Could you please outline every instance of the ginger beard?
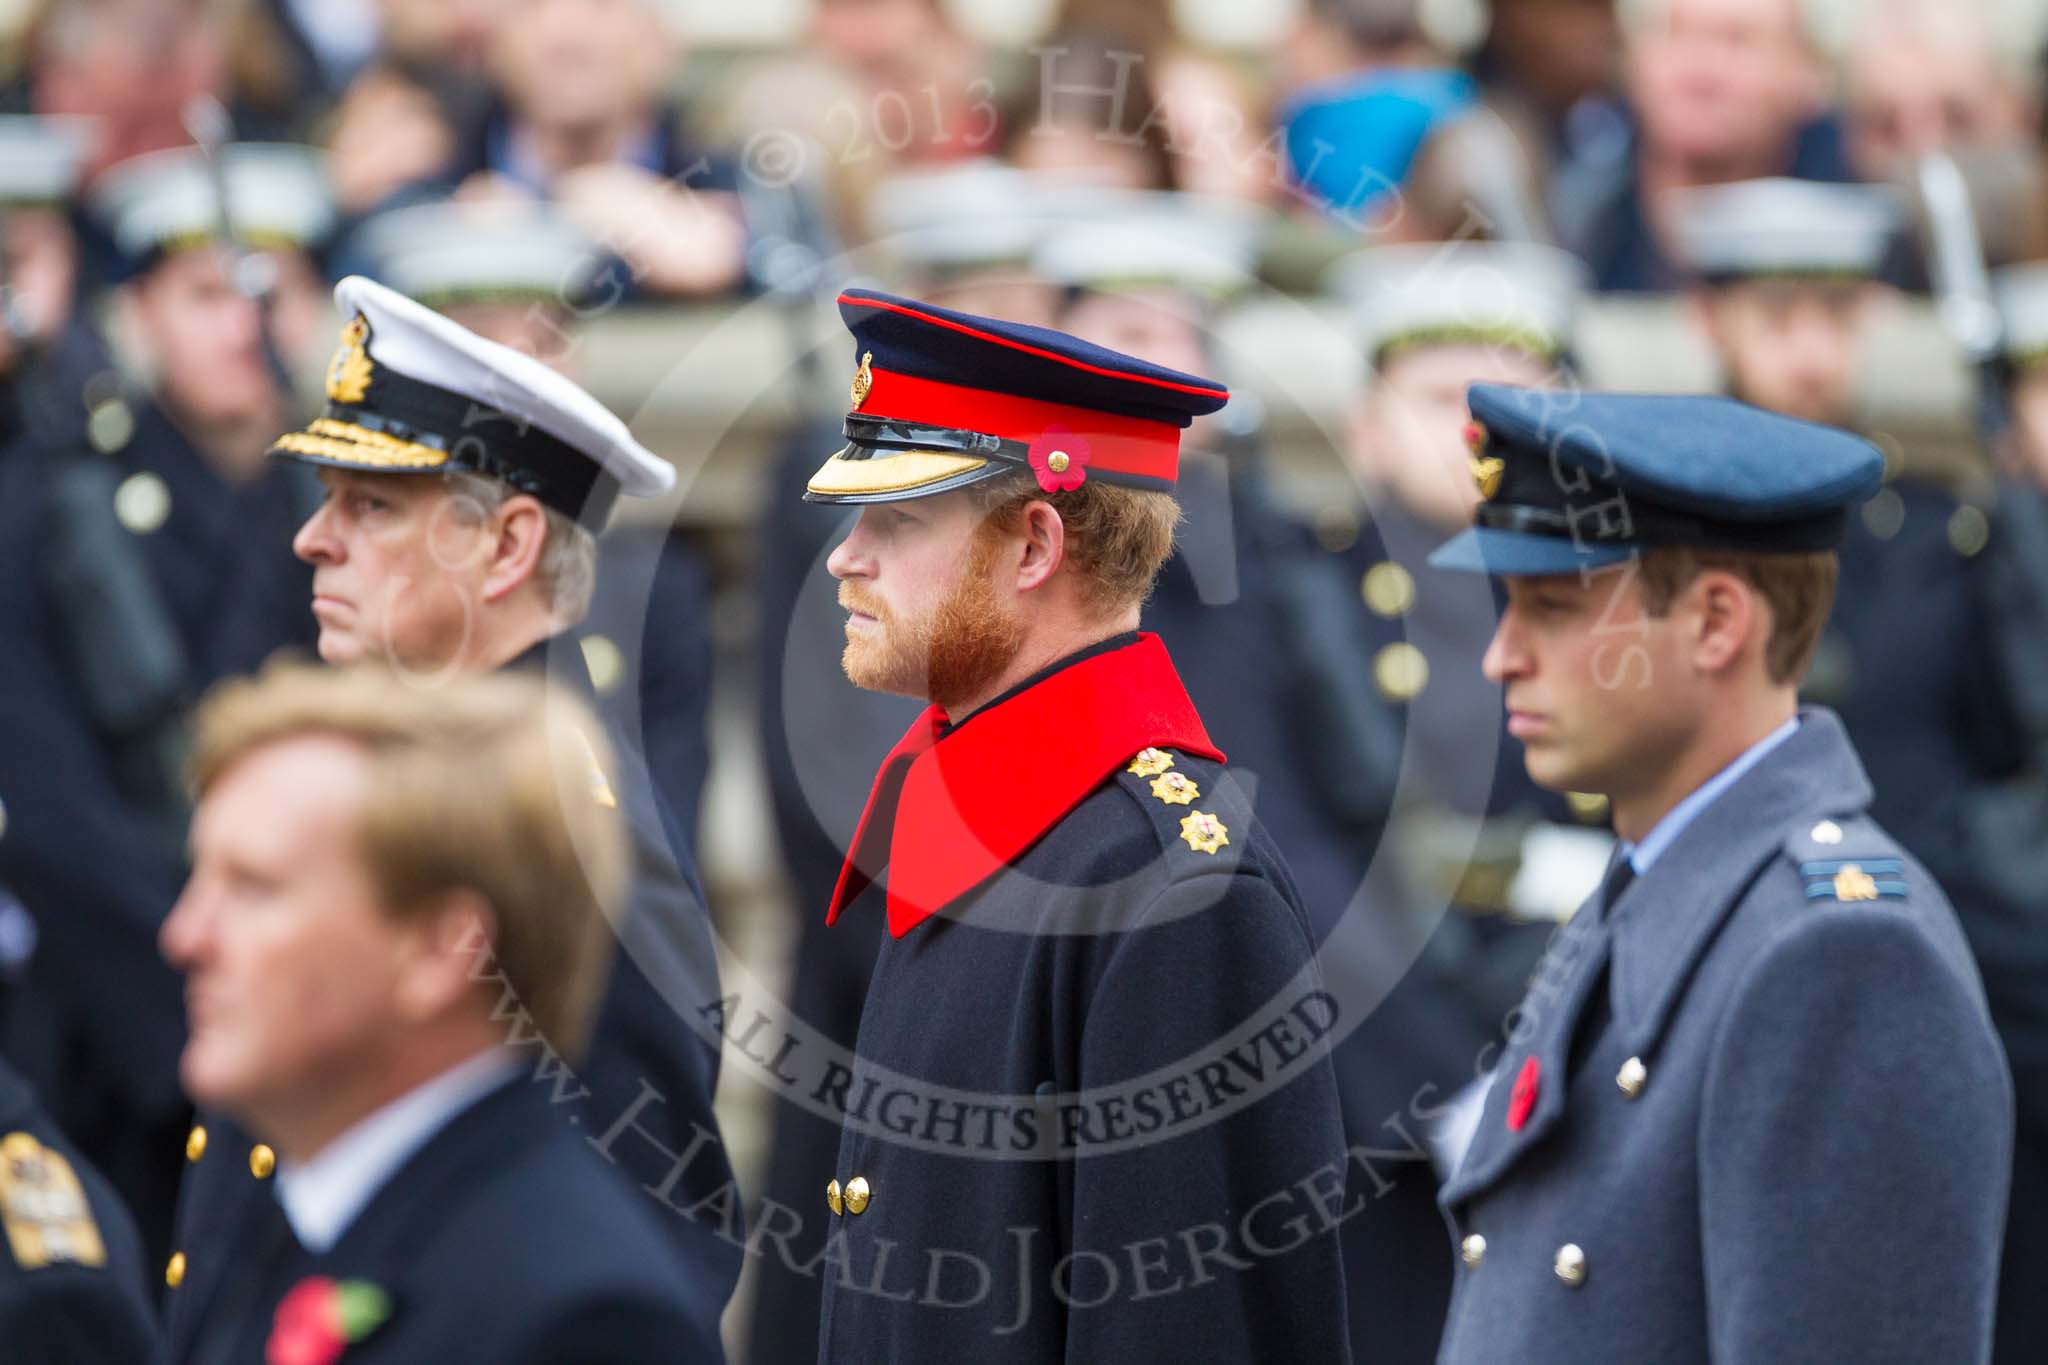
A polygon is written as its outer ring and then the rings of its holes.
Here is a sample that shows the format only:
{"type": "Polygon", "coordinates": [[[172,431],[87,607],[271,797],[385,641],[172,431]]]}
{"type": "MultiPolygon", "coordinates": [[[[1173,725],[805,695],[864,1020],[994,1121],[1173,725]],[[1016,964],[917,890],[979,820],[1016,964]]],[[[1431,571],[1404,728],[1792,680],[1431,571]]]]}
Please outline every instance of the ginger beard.
{"type": "Polygon", "coordinates": [[[1025,635],[1022,621],[998,600],[991,577],[999,538],[990,525],[978,530],[960,577],[935,605],[910,617],[900,616],[852,581],[841,581],[837,597],[842,608],[874,617],[880,634],[849,632],[841,663],[850,681],[864,689],[921,698],[947,709],[987,694],[1015,658],[1025,635]]]}

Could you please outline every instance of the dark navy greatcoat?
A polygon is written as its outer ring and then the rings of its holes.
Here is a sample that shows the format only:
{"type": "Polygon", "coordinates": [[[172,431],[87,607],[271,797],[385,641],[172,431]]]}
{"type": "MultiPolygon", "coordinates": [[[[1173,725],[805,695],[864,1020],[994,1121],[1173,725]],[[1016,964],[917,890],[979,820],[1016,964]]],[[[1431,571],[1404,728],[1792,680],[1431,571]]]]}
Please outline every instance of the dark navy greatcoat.
{"type": "MultiPolygon", "coordinates": [[[[149,1296],[142,1247],[131,1218],[104,1177],[91,1167],[45,1113],[28,1084],[6,1062],[0,1062],[0,1137],[10,1149],[25,1139],[65,1163],[79,1185],[100,1255],[94,1258],[82,1243],[74,1243],[75,1254],[43,1257],[41,1246],[25,1260],[8,1235],[0,1235],[0,1352],[7,1360],[42,1365],[101,1365],[105,1362],[146,1360],[155,1338],[156,1324],[149,1296]]],[[[39,1169],[13,1169],[6,1175],[9,1205],[21,1200],[25,1213],[53,1182],[46,1160],[39,1169]]],[[[76,1209],[42,1207],[61,1225],[78,1221],[61,1215],[76,1209]]],[[[38,1222],[9,1208],[9,1221],[38,1222]]],[[[24,1232],[41,1242],[40,1230],[24,1226],[24,1232]]],[[[0,1155],[12,1165],[16,1152],[0,1155]]]]}
{"type": "Polygon", "coordinates": [[[402,1164],[323,1255],[301,1248],[267,1184],[242,1202],[204,1313],[174,1329],[168,1360],[209,1365],[259,1365],[283,1296],[309,1276],[366,1281],[389,1296],[390,1316],[340,1355],[346,1365],[404,1365],[464,1361],[509,1365],[620,1365],[632,1362],[691,1365],[720,1358],[700,1345],[688,1272],[657,1225],[653,1208],[614,1180],[580,1134],[552,1111],[548,1093],[515,1078],[459,1113],[402,1164]]]}
{"type": "MultiPolygon", "coordinates": [[[[718,1048],[693,1026],[719,994],[710,927],[689,854],[642,761],[614,735],[620,758],[618,798],[631,830],[635,867],[628,912],[585,1059],[571,1071],[537,1044],[538,1035],[508,1019],[506,1040],[534,1064],[523,1086],[552,1102],[546,1120],[584,1144],[667,1238],[679,1273],[673,1299],[688,1330],[669,1345],[678,1360],[720,1360],[719,1322],[739,1276],[744,1231],[739,1196],[713,1111],[718,1065],[718,1048]]],[[[219,1115],[201,1114],[205,1140],[187,1146],[189,1163],[178,1200],[176,1243],[182,1280],[168,1297],[166,1309],[174,1349],[191,1342],[224,1276],[244,1254],[238,1233],[251,1205],[267,1202],[272,1163],[253,1153],[254,1140],[219,1115]]],[[[537,645],[509,667],[548,670],[550,680],[587,695],[583,653],[567,636],[537,645]]]]}
{"type": "Polygon", "coordinates": [[[1440,1360],[1449,1362],[1974,1362],[1988,1357],[2013,1131],[2012,1091],[1975,968],[1942,889],[1865,814],[1872,790],[1837,718],[1817,707],[1803,711],[1799,728],[1703,810],[1603,914],[1598,896],[1558,934],[1525,999],[1518,1030],[1499,1058],[1474,1143],[1441,1196],[1462,1261],[1440,1360]]]}
{"type": "Polygon", "coordinates": [[[832,913],[883,918],[889,926],[869,989],[854,1065],[836,1101],[848,1115],[834,1170],[818,1172],[817,1190],[832,1227],[816,1271],[825,1281],[820,1356],[824,1362],[1229,1360],[1342,1362],[1349,1358],[1343,1269],[1334,1226],[1370,1202],[1369,1183],[1349,1166],[1335,1080],[1317,1039],[1345,1026],[1313,963],[1313,934],[1281,859],[1209,743],[1156,636],[1122,636],[1074,656],[953,726],[933,707],[884,763],[832,913]]]}

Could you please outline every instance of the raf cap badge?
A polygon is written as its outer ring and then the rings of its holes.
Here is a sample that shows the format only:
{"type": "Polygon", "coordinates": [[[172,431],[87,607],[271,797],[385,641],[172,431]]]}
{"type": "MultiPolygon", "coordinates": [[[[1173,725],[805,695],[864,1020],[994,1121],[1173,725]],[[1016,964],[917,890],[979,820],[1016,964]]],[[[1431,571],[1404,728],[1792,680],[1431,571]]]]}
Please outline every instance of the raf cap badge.
{"type": "Polygon", "coordinates": [[[1470,471],[1482,498],[1490,500],[1498,491],[1505,468],[1504,458],[1484,456],[1489,434],[1484,425],[1475,420],[1467,423],[1464,430],[1465,438],[1470,455],[1470,471]]]}

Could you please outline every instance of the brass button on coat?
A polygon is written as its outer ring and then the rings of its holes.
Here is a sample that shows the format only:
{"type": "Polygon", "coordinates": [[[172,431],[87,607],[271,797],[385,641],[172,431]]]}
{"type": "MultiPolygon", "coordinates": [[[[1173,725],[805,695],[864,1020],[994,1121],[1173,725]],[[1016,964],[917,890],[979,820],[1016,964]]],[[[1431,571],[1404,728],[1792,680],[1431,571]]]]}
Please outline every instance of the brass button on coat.
{"type": "Polygon", "coordinates": [[[272,1148],[266,1144],[259,1143],[252,1147],[249,1157],[249,1166],[252,1176],[260,1180],[270,1177],[275,1167],[275,1154],[272,1148]]]}
{"type": "Polygon", "coordinates": [[[165,1282],[167,1287],[175,1289],[181,1284],[186,1272],[186,1255],[180,1251],[172,1254],[167,1264],[165,1272],[165,1282]]]}
{"type": "Polygon", "coordinates": [[[204,1154],[209,1139],[204,1125],[194,1125],[190,1131],[185,1148],[185,1152],[188,1162],[197,1162],[204,1154]]]}
{"type": "Polygon", "coordinates": [[[871,1187],[865,1177],[856,1176],[846,1185],[844,1201],[847,1213],[853,1215],[859,1215],[867,1209],[872,1199],[871,1187]]]}
{"type": "Polygon", "coordinates": [[[1567,1243],[1560,1247],[1556,1253],[1554,1264],[1555,1274],[1568,1286],[1575,1288],[1583,1284],[1587,1271],[1586,1255],[1577,1244],[1567,1243]]]}
{"type": "Polygon", "coordinates": [[[1465,1237],[1461,1244],[1461,1254],[1464,1264],[1469,1268],[1477,1269],[1484,1259],[1487,1248],[1486,1240],[1482,1235],[1474,1233],[1465,1237]]]}
{"type": "Polygon", "coordinates": [[[828,1183],[826,1191],[826,1201],[832,1213],[836,1216],[844,1213],[840,1181],[835,1178],[828,1183]]]}
{"type": "Polygon", "coordinates": [[[1647,1080],[1648,1072],[1646,1066],[1639,1057],[1631,1056],[1622,1066],[1616,1075],[1616,1083],[1625,1097],[1633,1099],[1639,1096],[1647,1080]]]}

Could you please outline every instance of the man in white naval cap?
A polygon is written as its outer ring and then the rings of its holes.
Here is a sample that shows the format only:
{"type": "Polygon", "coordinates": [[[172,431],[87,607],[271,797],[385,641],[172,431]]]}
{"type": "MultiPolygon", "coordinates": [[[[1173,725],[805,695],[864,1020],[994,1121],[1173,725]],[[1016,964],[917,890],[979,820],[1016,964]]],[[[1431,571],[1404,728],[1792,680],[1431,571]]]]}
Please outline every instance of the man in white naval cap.
{"type": "MultiPolygon", "coordinates": [[[[278,438],[271,453],[316,467],[327,495],[293,545],[311,566],[320,656],[331,664],[382,663],[423,688],[494,669],[545,674],[553,684],[588,693],[585,659],[566,633],[585,612],[594,575],[594,538],[619,496],[650,496],[671,487],[674,471],[635,439],[624,422],[542,362],[480,338],[410,299],[360,277],[347,277],[334,291],[345,325],[328,373],[323,416],[278,438]]],[[[718,1359],[718,1319],[737,1277],[741,1250],[738,1199],[712,1110],[719,1051],[698,1030],[718,997],[709,923],[686,845],[629,746],[613,739],[627,756],[615,793],[634,832],[635,880],[586,1060],[572,1078],[546,1042],[508,1022],[508,1039],[535,1061],[534,1080],[564,1101],[554,1111],[647,1196],[688,1265],[693,1339],[667,1343],[678,1359],[718,1359]]],[[[276,1157],[217,1120],[205,1120],[191,1141],[168,1326],[175,1350],[190,1350],[214,1300],[235,1292],[236,1254],[225,1238],[242,1201],[262,1197],[276,1157]]]]}
{"type": "MultiPolygon", "coordinates": [[[[609,252],[553,205],[516,200],[478,202],[430,199],[379,212],[350,238],[339,254],[360,272],[451,318],[479,336],[539,359],[579,383],[590,364],[581,322],[601,313],[622,279],[609,252]]],[[[685,832],[696,831],[710,763],[708,711],[712,662],[710,567],[692,540],[666,524],[615,525],[600,536],[595,585],[589,609],[574,630],[602,711],[611,722],[638,736],[654,782],[685,832]]]]}

